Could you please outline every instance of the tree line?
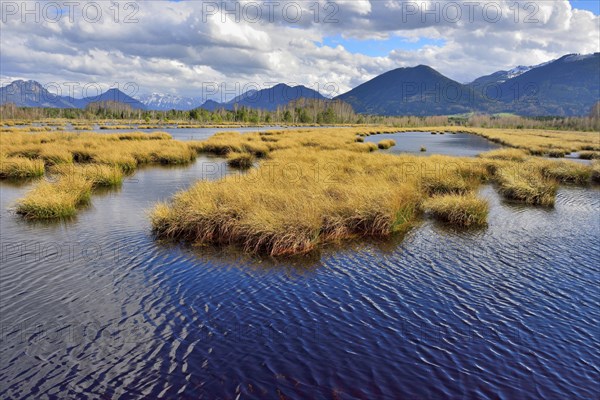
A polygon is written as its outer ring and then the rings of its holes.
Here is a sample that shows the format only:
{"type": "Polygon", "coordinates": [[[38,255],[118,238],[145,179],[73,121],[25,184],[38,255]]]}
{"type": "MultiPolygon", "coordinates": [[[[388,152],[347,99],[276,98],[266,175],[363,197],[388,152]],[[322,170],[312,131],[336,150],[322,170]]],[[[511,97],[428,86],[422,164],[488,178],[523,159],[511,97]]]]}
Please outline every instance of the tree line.
{"type": "Polygon", "coordinates": [[[13,104],[0,105],[0,120],[25,120],[32,121],[53,118],[72,119],[94,121],[112,119],[143,123],[171,123],[179,121],[209,125],[227,123],[254,124],[303,124],[324,125],[347,124],[377,124],[402,127],[451,126],[517,129],[542,129],[600,131],[600,102],[596,103],[587,117],[561,117],[555,116],[533,117],[523,117],[515,115],[487,115],[477,114],[457,116],[432,116],[426,117],[418,116],[383,116],[356,114],[350,105],[340,100],[307,99],[302,97],[272,111],[243,107],[223,108],[212,111],[200,108],[185,111],[181,110],[158,111],[134,109],[128,104],[111,101],[90,103],[85,109],[65,108],[38,108],[18,107],[13,104]]]}

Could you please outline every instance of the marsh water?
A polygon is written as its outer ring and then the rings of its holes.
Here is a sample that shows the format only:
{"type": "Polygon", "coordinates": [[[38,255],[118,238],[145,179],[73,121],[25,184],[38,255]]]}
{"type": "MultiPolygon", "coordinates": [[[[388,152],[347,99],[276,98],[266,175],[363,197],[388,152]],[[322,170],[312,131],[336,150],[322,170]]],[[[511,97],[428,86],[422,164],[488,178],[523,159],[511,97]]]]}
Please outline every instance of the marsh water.
{"type": "Polygon", "coordinates": [[[2,247],[0,277],[1,340],[0,345],[0,398],[217,398],[380,399],[417,398],[594,399],[599,395],[600,247],[600,192],[593,188],[560,188],[555,208],[547,209],[514,205],[501,200],[491,186],[484,187],[480,193],[490,201],[489,226],[479,230],[453,230],[426,219],[403,238],[323,248],[321,252],[289,260],[252,259],[229,249],[196,248],[157,242],[152,236],[146,212],[155,202],[164,201],[199,178],[216,179],[229,172],[221,159],[200,158],[191,166],[180,168],[143,168],[123,183],[122,188],[93,196],[91,204],[73,220],[54,223],[26,223],[11,212],[9,207],[32,186],[0,183],[2,247]]]}
{"type": "Polygon", "coordinates": [[[383,151],[393,153],[411,153],[415,155],[427,156],[433,154],[439,154],[451,156],[457,156],[472,157],[484,152],[502,148],[499,144],[494,143],[480,136],[471,134],[459,133],[432,134],[425,132],[401,132],[403,133],[382,134],[365,137],[365,142],[377,143],[386,139],[392,139],[396,142],[395,146],[383,151]],[[423,146],[426,151],[420,151],[423,146]]]}

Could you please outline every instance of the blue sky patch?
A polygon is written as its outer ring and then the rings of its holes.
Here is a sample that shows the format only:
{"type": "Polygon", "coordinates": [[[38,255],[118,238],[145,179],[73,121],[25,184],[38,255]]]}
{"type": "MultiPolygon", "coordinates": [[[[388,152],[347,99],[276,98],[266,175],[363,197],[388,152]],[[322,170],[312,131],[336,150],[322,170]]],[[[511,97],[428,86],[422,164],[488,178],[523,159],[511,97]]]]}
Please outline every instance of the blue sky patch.
{"type": "Polygon", "coordinates": [[[427,45],[442,46],[446,43],[441,39],[420,38],[415,41],[405,38],[397,36],[392,36],[387,39],[379,40],[372,39],[362,40],[351,38],[344,38],[339,35],[324,38],[322,45],[331,47],[335,47],[341,45],[349,52],[355,54],[362,54],[374,57],[382,57],[386,56],[393,50],[417,50],[427,45]]]}

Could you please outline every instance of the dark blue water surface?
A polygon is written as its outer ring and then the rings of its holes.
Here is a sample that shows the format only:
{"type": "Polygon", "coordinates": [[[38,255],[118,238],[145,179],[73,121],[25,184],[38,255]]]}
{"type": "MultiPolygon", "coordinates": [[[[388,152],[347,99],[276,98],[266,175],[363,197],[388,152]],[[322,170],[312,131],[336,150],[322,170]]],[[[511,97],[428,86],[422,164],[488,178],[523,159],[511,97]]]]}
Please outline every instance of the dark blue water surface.
{"type": "Polygon", "coordinates": [[[93,196],[92,204],[71,221],[50,224],[25,222],[12,213],[9,207],[32,186],[0,183],[1,203],[2,263],[0,285],[1,329],[0,398],[160,398],[429,399],[447,398],[470,399],[593,399],[599,396],[600,247],[600,192],[593,188],[561,188],[554,209],[515,206],[501,201],[491,186],[481,192],[491,203],[488,228],[459,232],[427,220],[403,238],[325,248],[321,252],[288,261],[251,258],[229,249],[192,248],[157,242],[152,238],[146,210],[202,177],[215,180],[228,171],[221,160],[203,158],[188,168],[148,168],[140,170],[118,190],[93,196]]]}

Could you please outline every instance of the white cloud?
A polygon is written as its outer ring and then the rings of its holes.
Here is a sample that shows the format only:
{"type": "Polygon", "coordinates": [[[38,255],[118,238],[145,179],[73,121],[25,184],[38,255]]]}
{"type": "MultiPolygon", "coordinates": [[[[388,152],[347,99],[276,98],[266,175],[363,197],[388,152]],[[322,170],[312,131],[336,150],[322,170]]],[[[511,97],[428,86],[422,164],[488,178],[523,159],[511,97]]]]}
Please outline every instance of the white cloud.
{"type": "MultiPolygon", "coordinates": [[[[286,0],[270,11],[263,6],[261,17],[254,21],[257,2],[248,1],[240,2],[237,11],[241,21],[235,22],[231,14],[222,21],[223,13],[216,8],[221,3],[151,1],[138,3],[139,9],[124,9],[125,2],[120,2],[119,23],[114,20],[115,11],[109,2],[94,2],[102,7],[102,21],[90,22],[93,12],[84,15],[82,5],[75,9],[72,23],[66,14],[56,23],[44,20],[41,3],[38,21],[31,15],[22,23],[20,10],[15,14],[2,3],[1,48],[2,78],[18,77],[48,82],[98,82],[105,84],[136,82],[142,92],[160,91],[198,97],[205,82],[215,82],[232,87],[249,83],[295,82],[316,88],[332,83],[343,92],[385,71],[399,67],[426,64],[459,81],[469,81],[481,75],[522,64],[533,65],[570,53],[600,52],[600,18],[587,11],[574,10],[567,0],[537,1],[533,9],[523,1],[517,15],[513,0],[482,1],[472,10],[461,4],[461,18],[455,20],[456,1],[341,1],[297,2],[286,0]],[[398,36],[414,42],[419,38],[443,39],[443,45],[428,45],[412,50],[400,48],[378,57],[347,52],[343,44],[334,47],[320,45],[327,36],[340,36],[347,40],[364,39],[390,40],[398,36]],[[437,10],[437,14],[422,13],[426,10],[437,10]],[[128,16],[138,22],[125,23],[128,16]]],[[[31,1],[27,8],[34,9],[31,1]]]]}

